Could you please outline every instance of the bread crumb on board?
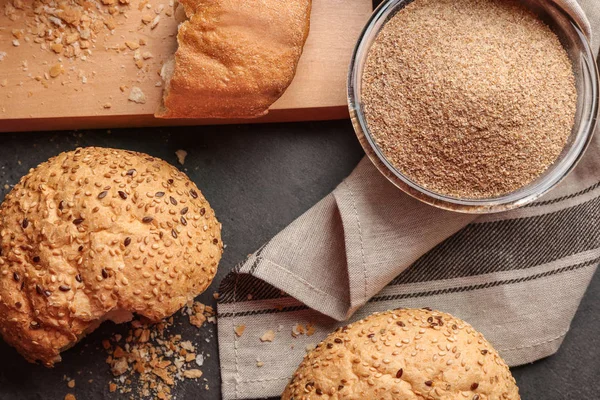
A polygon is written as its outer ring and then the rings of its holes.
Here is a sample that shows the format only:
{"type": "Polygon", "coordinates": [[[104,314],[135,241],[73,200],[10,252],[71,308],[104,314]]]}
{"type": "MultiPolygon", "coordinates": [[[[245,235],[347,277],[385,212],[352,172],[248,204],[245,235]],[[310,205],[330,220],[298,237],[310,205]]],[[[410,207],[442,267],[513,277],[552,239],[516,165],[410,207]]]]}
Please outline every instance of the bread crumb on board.
{"type": "MultiPolygon", "coordinates": [[[[160,68],[164,54],[153,54],[158,47],[154,46],[140,53],[138,59],[131,61],[131,52],[151,42],[163,41],[169,38],[166,28],[156,29],[164,16],[173,15],[174,2],[167,0],[157,0],[149,5],[151,14],[147,25],[139,25],[139,17],[143,14],[131,0],[102,0],[95,2],[72,0],[47,0],[39,1],[7,0],[0,5],[0,25],[6,28],[6,42],[0,52],[0,63],[10,56],[9,67],[15,62],[28,61],[31,67],[23,70],[23,76],[18,78],[19,85],[14,85],[26,95],[35,96],[38,92],[56,85],[73,89],[80,94],[88,79],[99,78],[111,74],[142,88],[155,87],[155,71],[160,68]],[[118,71],[111,67],[119,64],[117,57],[129,57],[129,62],[136,66],[133,71],[118,71]],[[99,65],[98,60],[111,62],[109,69],[103,63],[103,69],[92,71],[93,66],[99,65]],[[98,59],[90,63],[94,57],[98,59]]],[[[143,104],[145,97],[141,95],[131,102],[143,104]]],[[[109,110],[116,107],[106,107],[100,102],[99,107],[109,110]]],[[[118,92],[119,83],[115,83],[114,88],[118,92]]],[[[122,102],[126,103],[129,98],[123,98],[122,102]]]]}
{"type": "Polygon", "coordinates": [[[141,88],[140,88],[136,86],[132,87],[129,95],[128,100],[139,104],[145,104],[146,102],[146,97],[144,93],[141,88]]]}

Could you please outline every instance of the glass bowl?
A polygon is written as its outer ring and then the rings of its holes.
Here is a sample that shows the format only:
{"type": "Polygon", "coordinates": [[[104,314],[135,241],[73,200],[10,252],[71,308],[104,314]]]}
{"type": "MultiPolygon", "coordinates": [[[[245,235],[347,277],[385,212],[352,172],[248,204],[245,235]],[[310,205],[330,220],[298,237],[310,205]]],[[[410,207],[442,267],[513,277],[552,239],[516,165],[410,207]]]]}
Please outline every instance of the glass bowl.
{"type": "Polygon", "coordinates": [[[598,71],[594,56],[589,43],[580,26],[565,10],[552,0],[527,0],[522,2],[539,16],[558,36],[571,59],[576,80],[577,98],[577,108],[573,130],[562,152],[554,163],[539,177],[527,185],[508,194],[497,197],[481,199],[456,198],[431,191],[414,182],[399,171],[387,160],[371,135],[364,113],[361,98],[363,69],[371,46],[385,23],[413,0],[386,0],[376,9],[360,36],[352,57],[349,71],[347,91],[350,115],[357,136],[367,155],[381,173],[396,186],[408,194],[426,203],[441,208],[464,213],[490,213],[504,211],[520,207],[535,200],[557,185],[573,169],[584,153],[592,138],[598,114],[598,71]]]}

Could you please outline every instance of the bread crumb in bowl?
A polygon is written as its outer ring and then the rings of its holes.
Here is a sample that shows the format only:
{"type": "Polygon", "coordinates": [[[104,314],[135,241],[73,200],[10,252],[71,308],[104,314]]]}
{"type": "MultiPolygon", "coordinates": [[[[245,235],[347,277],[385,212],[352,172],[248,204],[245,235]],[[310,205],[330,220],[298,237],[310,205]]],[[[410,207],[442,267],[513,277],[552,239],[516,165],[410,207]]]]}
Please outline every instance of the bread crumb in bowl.
{"type": "Polygon", "coordinates": [[[221,227],[212,209],[196,186],[185,174],[163,161],[145,154],[121,150],[90,147],[60,154],[30,171],[6,197],[0,209],[0,331],[5,341],[14,347],[30,362],[39,361],[48,367],[61,360],[60,352],[72,346],[106,319],[122,322],[130,320],[134,313],[156,322],[172,314],[208,287],[214,277],[222,252],[221,227]]]}
{"type": "Polygon", "coordinates": [[[312,351],[307,354],[282,395],[281,400],[303,400],[330,398],[341,399],[384,399],[388,400],[425,399],[445,400],[456,399],[479,400],[489,399],[520,400],[518,389],[507,365],[482,335],[467,323],[448,314],[426,309],[400,309],[376,314],[337,330],[331,334],[312,351]]]}

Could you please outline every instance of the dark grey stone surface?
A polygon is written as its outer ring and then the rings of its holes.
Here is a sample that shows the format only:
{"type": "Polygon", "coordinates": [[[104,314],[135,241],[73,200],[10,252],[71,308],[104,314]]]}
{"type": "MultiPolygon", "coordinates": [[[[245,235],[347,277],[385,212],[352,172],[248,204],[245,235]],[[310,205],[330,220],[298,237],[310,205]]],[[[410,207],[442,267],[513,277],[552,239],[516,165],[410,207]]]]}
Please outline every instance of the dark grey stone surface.
{"type": "MultiPolygon", "coordinates": [[[[363,155],[348,121],[335,122],[242,126],[116,130],[111,133],[106,131],[4,134],[0,136],[0,189],[3,197],[7,190],[2,188],[5,184],[12,185],[32,167],[61,151],[92,145],[123,148],[146,152],[177,165],[175,151],[182,148],[190,154],[183,168],[202,190],[223,224],[223,240],[227,246],[215,283],[199,300],[209,304],[215,303],[211,293],[217,290],[218,282],[231,268],[333,189],[354,167],[363,155]]],[[[28,364],[11,348],[0,341],[0,399],[63,399],[66,393],[74,393],[79,400],[123,398],[107,392],[110,373],[100,341],[114,331],[125,332],[127,326],[116,326],[109,322],[63,355],[63,361],[53,369],[28,364]],[[76,387],[70,391],[63,379],[64,375],[76,379],[76,387]]],[[[600,277],[596,275],[559,353],[534,364],[514,369],[524,400],[598,399],[600,391],[600,277]]],[[[203,368],[210,390],[204,390],[204,383],[185,382],[176,389],[177,399],[220,399],[216,326],[209,325],[196,337],[196,331],[179,317],[174,329],[195,340],[208,356],[203,368]]],[[[531,321],[542,325],[545,321],[531,321]]]]}

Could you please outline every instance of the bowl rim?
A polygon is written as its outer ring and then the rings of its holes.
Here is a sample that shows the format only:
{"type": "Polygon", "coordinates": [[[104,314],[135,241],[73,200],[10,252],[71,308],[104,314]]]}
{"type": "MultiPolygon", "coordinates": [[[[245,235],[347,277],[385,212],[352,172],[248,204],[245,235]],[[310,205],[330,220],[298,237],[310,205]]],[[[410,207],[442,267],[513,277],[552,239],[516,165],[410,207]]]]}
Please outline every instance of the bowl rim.
{"type": "Polygon", "coordinates": [[[379,171],[393,184],[407,194],[425,203],[439,208],[457,212],[475,214],[485,214],[501,212],[521,207],[536,200],[558,185],[578,164],[592,140],[598,119],[600,99],[600,80],[598,66],[589,41],[576,19],[557,2],[552,1],[551,5],[571,23],[580,40],[591,82],[592,102],[589,114],[581,115],[580,120],[587,121],[587,125],[579,130],[586,130],[579,143],[575,141],[558,171],[554,163],[545,181],[529,184],[505,195],[494,198],[472,199],[460,199],[434,192],[424,188],[412,181],[391,165],[375,142],[368,128],[361,101],[355,87],[355,82],[362,77],[362,71],[358,74],[359,62],[366,60],[370,47],[366,40],[374,33],[375,37],[387,22],[381,18],[387,18],[397,7],[409,4],[412,0],[384,0],[374,11],[359,36],[351,57],[347,79],[347,98],[350,117],[357,137],[367,156],[379,171]],[[539,190],[532,190],[532,187],[544,186],[539,190]]]}

